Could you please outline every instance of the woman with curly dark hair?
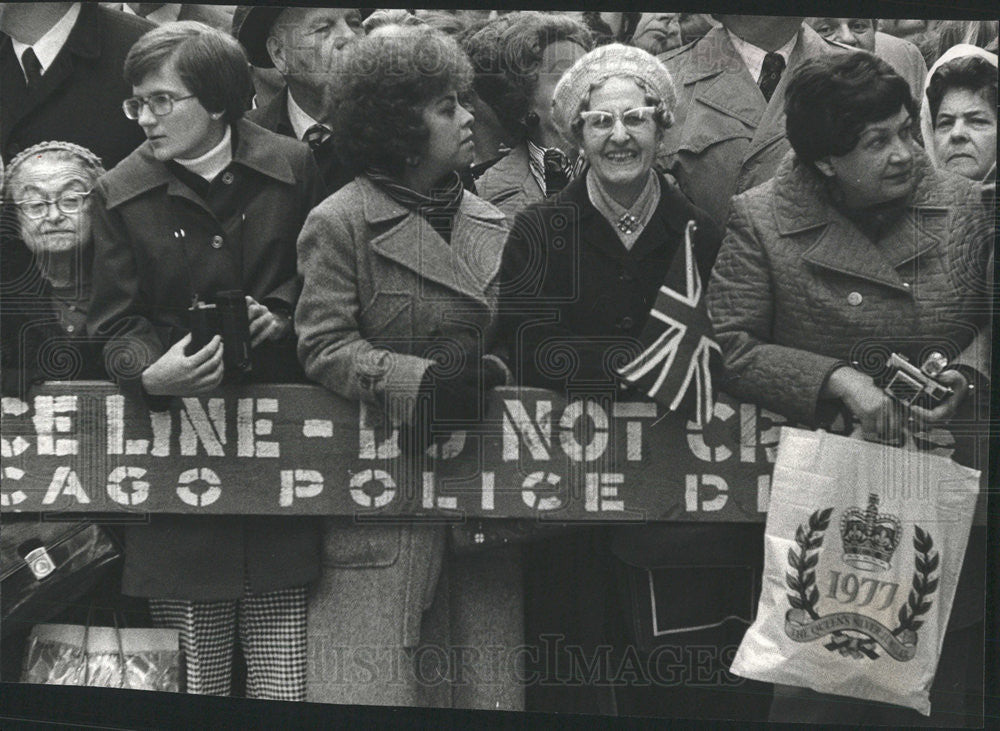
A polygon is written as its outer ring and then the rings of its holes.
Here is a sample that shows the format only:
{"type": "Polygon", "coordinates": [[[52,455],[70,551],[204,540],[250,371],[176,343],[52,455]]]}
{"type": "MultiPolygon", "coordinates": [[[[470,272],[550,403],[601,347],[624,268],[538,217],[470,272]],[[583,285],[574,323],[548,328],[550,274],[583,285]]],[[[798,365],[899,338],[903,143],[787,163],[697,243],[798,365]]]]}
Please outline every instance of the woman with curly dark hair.
{"type": "Polygon", "coordinates": [[[591,33],[583,23],[565,15],[525,11],[510,14],[494,20],[464,42],[475,70],[474,89],[479,98],[493,110],[507,134],[511,151],[476,180],[478,194],[501,209],[511,220],[523,208],[561,190],[571,178],[576,150],[560,133],[552,119],[551,108],[552,93],[563,72],[594,46],[591,33]]]}
{"type": "MultiPolygon", "coordinates": [[[[398,477],[401,495],[420,488],[420,465],[433,430],[443,433],[479,419],[484,391],[508,381],[505,366],[488,352],[494,337],[497,304],[496,279],[507,230],[502,212],[463,189],[460,174],[473,161],[472,114],[459,102],[473,75],[467,59],[454,40],[427,27],[397,27],[370,35],[351,50],[342,91],[349,104],[339,104],[334,127],[342,155],[358,176],[311,212],[298,242],[299,272],[305,281],[295,315],[299,355],[309,378],[341,396],[361,402],[389,433],[398,429],[406,470],[398,477]]],[[[512,667],[506,680],[485,666],[487,648],[500,646],[509,656],[521,642],[520,566],[516,553],[492,552],[480,558],[445,557],[446,531],[440,524],[355,522],[331,517],[325,527],[322,574],[309,606],[309,700],[324,702],[520,709],[523,691],[512,667]],[[470,650],[457,660],[451,649],[470,650]]]]}

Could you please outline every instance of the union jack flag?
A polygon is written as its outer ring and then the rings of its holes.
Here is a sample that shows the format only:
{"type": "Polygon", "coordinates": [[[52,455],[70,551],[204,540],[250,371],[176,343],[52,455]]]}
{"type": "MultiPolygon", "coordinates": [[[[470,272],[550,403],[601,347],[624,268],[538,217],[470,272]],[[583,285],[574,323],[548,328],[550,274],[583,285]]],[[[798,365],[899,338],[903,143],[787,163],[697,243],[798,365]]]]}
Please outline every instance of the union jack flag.
{"type": "Polygon", "coordinates": [[[691,387],[695,388],[697,407],[694,420],[700,427],[711,420],[714,406],[714,396],[711,371],[712,353],[721,358],[721,349],[713,338],[713,332],[703,297],[703,289],[696,263],[693,240],[697,225],[692,219],[686,226],[683,249],[677,253],[668,271],[665,283],[659,290],[648,320],[639,337],[643,350],[636,358],[619,369],[618,374],[627,382],[637,387],[658,402],[675,412],[691,387]]]}

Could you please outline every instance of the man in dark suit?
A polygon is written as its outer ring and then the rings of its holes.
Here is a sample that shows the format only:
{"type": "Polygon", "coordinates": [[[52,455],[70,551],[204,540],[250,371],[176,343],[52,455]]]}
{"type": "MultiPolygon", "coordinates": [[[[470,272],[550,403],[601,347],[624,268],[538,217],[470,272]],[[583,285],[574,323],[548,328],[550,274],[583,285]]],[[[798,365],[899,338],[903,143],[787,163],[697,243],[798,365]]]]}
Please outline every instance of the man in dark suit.
{"type": "Polygon", "coordinates": [[[125,56],[135,41],[154,25],[146,20],[106,9],[94,3],[5,3],[0,11],[0,73],[4,112],[0,121],[0,150],[5,161],[33,144],[48,140],[70,141],[88,148],[101,158],[105,167],[109,170],[146,139],[141,128],[122,113],[121,102],[131,95],[131,88],[121,77],[125,56]]]}
{"type": "Polygon", "coordinates": [[[285,80],[286,88],[265,105],[249,112],[246,118],[266,129],[307,142],[311,147],[329,195],[352,179],[337,157],[329,123],[331,85],[334,81],[337,57],[348,43],[365,33],[362,26],[363,14],[359,9],[255,6],[247,9],[234,33],[247,51],[251,63],[258,68],[276,68],[285,80]]]}

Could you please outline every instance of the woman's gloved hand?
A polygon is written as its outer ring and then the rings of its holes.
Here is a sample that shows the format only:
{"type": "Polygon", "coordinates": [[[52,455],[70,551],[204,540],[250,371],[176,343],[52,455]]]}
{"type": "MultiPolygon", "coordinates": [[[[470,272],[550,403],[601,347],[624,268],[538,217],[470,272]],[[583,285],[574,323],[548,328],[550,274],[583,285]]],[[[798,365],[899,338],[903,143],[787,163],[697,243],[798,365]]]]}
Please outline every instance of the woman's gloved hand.
{"type": "Polygon", "coordinates": [[[454,371],[435,362],[426,369],[420,385],[420,392],[430,394],[429,420],[433,426],[441,422],[476,422],[482,418],[483,395],[492,388],[502,385],[506,382],[506,375],[501,365],[493,358],[468,358],[460,369],[454,371]]]}

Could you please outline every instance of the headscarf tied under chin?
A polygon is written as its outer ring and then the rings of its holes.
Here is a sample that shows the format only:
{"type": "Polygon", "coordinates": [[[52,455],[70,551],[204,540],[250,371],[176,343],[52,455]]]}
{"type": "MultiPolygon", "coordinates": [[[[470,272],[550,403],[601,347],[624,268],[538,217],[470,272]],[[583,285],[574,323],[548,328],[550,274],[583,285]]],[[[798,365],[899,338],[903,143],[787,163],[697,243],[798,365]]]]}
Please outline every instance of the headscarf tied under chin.
{"type": "Polygon", "coordinates": [[[562,135],[571,142],[574,138],[571,127],[589,96],[591,90],[613,77],[636,78],[649,93],[658,98],[671,118],[676,104],[676,94],[670,73],[659,59],[640,48],[615,43],[599,46],[579,59],[563,74],[554,91],[552,102],[553,120],[562,135]]]}
{"type": "Polygon", "coordinates": [[[921,100],[920,119],[920,128],[926,151],[936,169],[941,167],[934,142],[933,123],[927,92],[932,77],[943,65],[960,58],[971,56],[979,56],[987,61],[996,68],[998,64],[998,55],[973,45],[967,44],[958,44],[948,49],[931,67],[925,78],[921,100]]]}

